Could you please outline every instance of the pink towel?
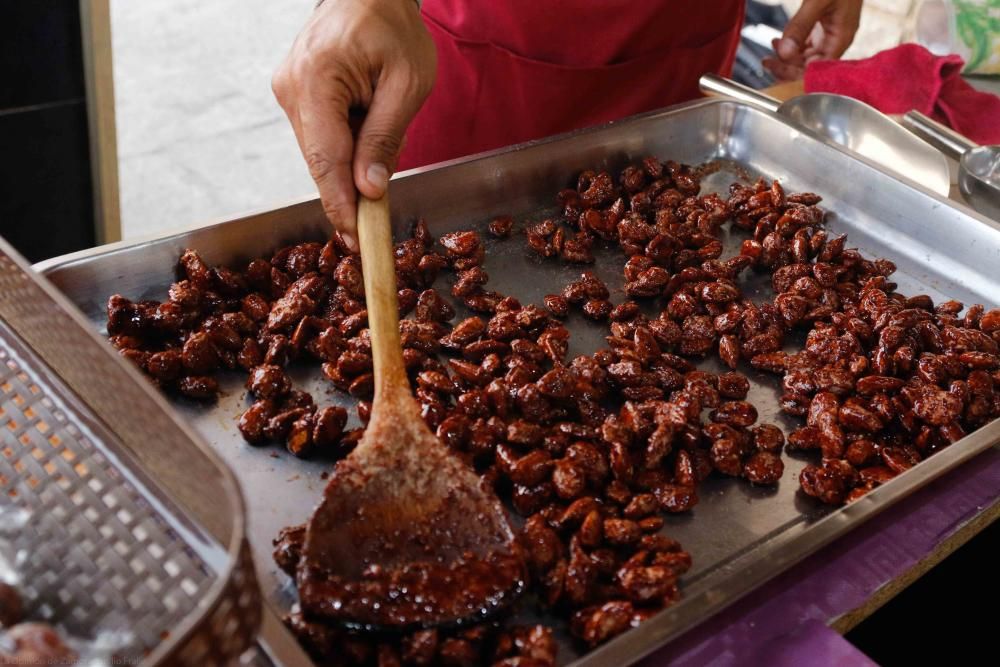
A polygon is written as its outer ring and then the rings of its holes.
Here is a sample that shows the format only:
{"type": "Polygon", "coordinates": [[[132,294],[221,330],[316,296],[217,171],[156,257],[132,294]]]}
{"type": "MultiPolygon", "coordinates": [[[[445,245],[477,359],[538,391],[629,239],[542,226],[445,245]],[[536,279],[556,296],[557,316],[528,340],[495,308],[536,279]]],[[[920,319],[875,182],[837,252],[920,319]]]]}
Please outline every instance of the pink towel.
{"type": "Polygon", "coordinates": [[[901,114],[914,109],[945,123],[968,138],[980,144],[1000,144],[1000,97],[976,90],[961,77],[963,61],[958,55],[936,56],[920,45],[904,44],[863,60],[815,61],[807,66],[804,78],[805,92],[826,92],[846,95],[863,101],[888,114],[901,114]]]}

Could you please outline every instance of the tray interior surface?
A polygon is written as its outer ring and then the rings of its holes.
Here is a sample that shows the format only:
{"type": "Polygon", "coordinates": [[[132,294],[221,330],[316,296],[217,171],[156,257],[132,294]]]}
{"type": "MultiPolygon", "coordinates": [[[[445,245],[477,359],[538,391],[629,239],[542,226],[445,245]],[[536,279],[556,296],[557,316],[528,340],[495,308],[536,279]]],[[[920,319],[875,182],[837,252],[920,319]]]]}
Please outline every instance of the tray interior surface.
{"type": "MultiPolygon", "coordinates": [[[[691,104],[430,170],[415,170],[393,181],[391,196],[396,229],[401,234],[418,217],[424,217],[435,234],[474,227],[485,233],[485,224],[493,215],[509,213],[519,221],[538,219],[553,202],[554,192],[575,182],[576,174],[587,168],[617,168],[648,155],[694,164],[716,160],[721,168],[703,181],[703,191],[725,191],[732,181],[760,176],[780,179],[787,191],[811,191],[823,195],[830,233],[849,233],[849,247],[859,247],[868,257],[887,257],[897,263],[900,292],[995,306],[999,298],[1000,228],[889,176],[771,115],[733,103],[716,101],[691,104]]],[[[48,262],[42,270],[87,316],[97,329],[103,329],[105,298],[116,292],[133,299],[164,299],[178,255],[187,247],[196,248],[208,263],[234,263],[270,252],[283,243],[325,236],[328,230],[317,202],[311,201],[152,241],[115,247],[48,262]]],[[[758,488],[740,480],[712,478],[700,488],[701,501],[690,514],[667,517],[665,532],[681,541],[695,561],[682,583],[688,597],[717,591],[723,599],[743,562],[770,554],[798,536],[809,534],[817,521],[837,512],[849,523],[851,514],[823,507],[798,492],[797,474],[811,458],[785,454],[785,474],[777,488],[758,488]]],[[[294,589],[270,559],[271,541],[281,527],[304,521],[320,496],[329,462],[300,461],[278,448],[247,447],[236,429],[236,420],[247,404],[240,374],[221,378],[225,393],[211,409],[176,401],[177,408],[230,464],[243,487],[249,514],[249,535],[265,595],[281,610],[294,601],[294,589]]],[[[535,304],[589,268],[608,281],[614,303],[623,301],[620,252],[603,249],[593,267],[574,267],[536,257],[517,233],[508,240],[488,239],[486,267],[491,279],[488,287],[535,304]]],[[[756,372],[745,363],[739,370],[752,379],[751,398],[763,421],[775,422],[787,432],[799,422],[778,414],[779,377],[756,372]]],[[[706,607],[682,604],[670,624],[660,624],[652,638],[619,655],[635,659],[652,646],[707,616],[706,607]]],[[[300,365],[290,370],[297,387],[310,391],[319,403],[354,404],[322,378],[317,365],[300,365]]],[[[602,347],[606,326],[593,325],[574,313],[567,322],[573,334],[570,356],[602,347]]],[[[747,272],[742,288],[755,301],[771,297],[769,278],[747,272]]],[[[736,253],[746,233],[725,231],[725,257],[736,253]]],[[[714,357],[698,364],[705,370],[721,371],[720,363],[714,357]]],[[[442,276],[436,286],[445,295],[452,276],[442,276]]],[[[567,644],[560,653],[565,663],[577,656],[567,644]]],[[[658,623],[656,618],[626,636],[658,623]]],[[[597,665],[597,655],[583,660],[597,665]]]]}

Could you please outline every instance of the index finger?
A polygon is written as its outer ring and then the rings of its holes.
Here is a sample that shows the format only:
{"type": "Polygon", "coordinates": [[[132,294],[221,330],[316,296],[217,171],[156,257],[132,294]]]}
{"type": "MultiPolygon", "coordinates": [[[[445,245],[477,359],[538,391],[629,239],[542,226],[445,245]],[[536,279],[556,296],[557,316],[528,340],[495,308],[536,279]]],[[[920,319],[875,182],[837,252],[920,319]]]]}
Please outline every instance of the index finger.
{"type": "Polygon", "coordinates": [[[352,175],[352,163],[354,148],[354,139],[349,123],[349,109],[345,99],[342,103],[333,97],[325,97],[321,94],[308,94],[299,104],[298,111],[301,134],[299,138],[300,146],[311,176],[316,183],[325,213],[332,224],[344,237],[345,241],[353,250],[357,250],[356,231],[356,212],[357,194],[352,175]]]}
{"type": "Polygon", "coordinates": [[[845,52],[852,42],[856,30],[852,29],[849,30],[841,26],[837,26],[828,29],[818,50],[818,54],[825,59],[838,59],[845,52]]]}

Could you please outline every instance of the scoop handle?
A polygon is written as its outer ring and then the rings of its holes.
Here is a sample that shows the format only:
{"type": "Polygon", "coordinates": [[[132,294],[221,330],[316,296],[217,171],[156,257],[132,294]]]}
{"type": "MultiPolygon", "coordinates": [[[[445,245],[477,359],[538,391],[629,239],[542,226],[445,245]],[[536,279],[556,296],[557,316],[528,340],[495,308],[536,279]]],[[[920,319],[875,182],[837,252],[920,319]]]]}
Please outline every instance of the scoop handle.
{"type": "Polygon", "coordinates": [[[918,136],[953,159],[958,160],[967,151],[977,147],[975,143],[957,132],[917,111],[911,110],[903,116],[902,122],[905,127],[918,136]]]}
{"type": "Polygon", "coordinates": [[[388,198],[388,193],[379,200],[371,200],[362,196],[358,203],[358,235],[360,247],[369,328],[373,355],[376,405],[397,394],[401,389],[408,392],[408,382],[404,365],[399,328],[398,306],[392,235],[388,198]]]}
{"type": "Polygon", "coordinates": [[[780,105],[779,101],[747,86],[718,75],[709,73],[701,76],[699,80],[699,86],[702,92],[718,94],[727,97],[759,107],[769,111],[776,112],[780,105]]]}

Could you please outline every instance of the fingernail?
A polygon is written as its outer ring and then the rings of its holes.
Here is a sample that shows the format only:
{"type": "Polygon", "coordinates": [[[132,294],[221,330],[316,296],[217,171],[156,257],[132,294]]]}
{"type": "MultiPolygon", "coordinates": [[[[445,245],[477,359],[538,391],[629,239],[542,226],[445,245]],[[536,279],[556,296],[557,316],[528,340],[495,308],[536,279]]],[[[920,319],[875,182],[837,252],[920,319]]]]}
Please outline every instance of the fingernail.
{"type": "Polygon", "coordinates": [[[786,56],[792,56],[799,50],[799,46],[796,41],[790,38],[782,38],[778,41],[776,51],[780,54],[786,56]]]}
{"type": "Polygon", "coordinates": [[[351,234],[346,233],[342,233],[342,237],[346,246],[353,252],[358,252],[359,248],[358,242],[355,237],[351,234]]]}
{"type": "Polygon", "coordinates": [[[389,174],[388,168],[383,163],[374,163],[367,168],[366,177],[370,184],[381,191],[385,190],[388,184],[389,174]]]}

